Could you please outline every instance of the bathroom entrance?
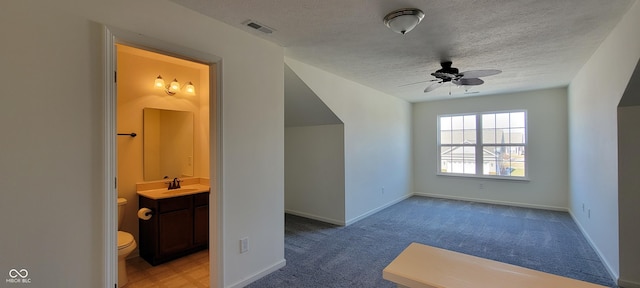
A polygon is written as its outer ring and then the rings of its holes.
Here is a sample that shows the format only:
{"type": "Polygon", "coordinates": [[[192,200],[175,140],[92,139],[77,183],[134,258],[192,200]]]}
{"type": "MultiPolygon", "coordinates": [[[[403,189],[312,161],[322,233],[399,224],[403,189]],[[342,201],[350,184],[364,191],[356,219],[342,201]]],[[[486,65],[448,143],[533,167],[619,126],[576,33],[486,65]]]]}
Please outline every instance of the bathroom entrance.
{"type": "MultiPolygon", "coordinates": [[[[217,64],[194,61],[116,42],[115,46],[117,79],[115,103],[117,136],[115,140],[117,176],[117,195],[120,204],[124,198],[124,219],[118,225],[118,238],[124,233],[131,235],[138,248],[126,255],[127,275],[127,287],[146,287],[168,285],[175,283],[191,284],[195,287],[209,286],[216,278],[214,265],[217,261],[216,241],[217,233],[216,223],[218,206],[216,177],[218,164],[217,131],[217,64]],[[185,205],[183,211],[172,211],[168,214],[161,214],[158,207],[143,207],[147,202],[139,203],[145,197],[167,203],[173,199],[185,205]],[[151,244],[171,248],[174,253],[168,256],[164,254],[161,262],[147,260],[149,251],[158,250],[151,244]],[[149,223],[158,221],[165,218],[162,230],[165,235],[149,235],[149,223]],[[149,239],[159,239],[165,243],[151,243],[149,239]],[[146,211],[141,208],[152,208],[152,212],[146,211]]],[[[119,263],[118,274],[123,274],[119,263]]]]}

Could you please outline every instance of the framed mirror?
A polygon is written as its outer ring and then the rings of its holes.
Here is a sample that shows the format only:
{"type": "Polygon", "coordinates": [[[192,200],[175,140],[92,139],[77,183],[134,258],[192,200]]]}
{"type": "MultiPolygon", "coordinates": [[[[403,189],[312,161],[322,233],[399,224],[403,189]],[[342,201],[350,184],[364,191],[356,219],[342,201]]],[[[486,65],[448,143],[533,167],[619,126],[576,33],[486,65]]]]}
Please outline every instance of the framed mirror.
{"type": "Polygon", "coordinates": [[[194,175],[193,165],[194,137],[194,120],[192,112],[170,110],[151,108],[143,108],[143,172],[145,181],[161,180],[165,178],[172,179],[176,177],[188,177],[194,175]]]}

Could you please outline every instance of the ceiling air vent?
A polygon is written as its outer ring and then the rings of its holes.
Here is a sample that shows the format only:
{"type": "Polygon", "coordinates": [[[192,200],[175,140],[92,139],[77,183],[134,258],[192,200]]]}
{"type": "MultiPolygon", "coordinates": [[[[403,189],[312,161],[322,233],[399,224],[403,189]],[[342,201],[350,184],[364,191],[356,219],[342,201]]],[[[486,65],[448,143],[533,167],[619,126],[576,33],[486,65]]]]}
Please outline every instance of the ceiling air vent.
{"type": "Polygon", "coordinates": [[[266,34],[270,34],[274,32],[275,30],[269,27],[255,21],[251,20],[248,20],[242,23],[242,24],[256,30],[266,34]]]}

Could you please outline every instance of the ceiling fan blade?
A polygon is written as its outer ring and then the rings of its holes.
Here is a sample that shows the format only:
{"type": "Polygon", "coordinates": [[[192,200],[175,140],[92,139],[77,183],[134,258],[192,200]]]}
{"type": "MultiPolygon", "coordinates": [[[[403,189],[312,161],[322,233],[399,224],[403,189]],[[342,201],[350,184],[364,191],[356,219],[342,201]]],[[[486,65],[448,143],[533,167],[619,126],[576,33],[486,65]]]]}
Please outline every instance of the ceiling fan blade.
{"type": "Polygon", "coordinates": [[[471,86],[480,85],[484,83],[485,82],[481,79],[477,78],[462,78],[460,79],[452,80],[452,83],[456,85],[463,86],[471,86]]]}
{"type": "Polygon", "coordinates": [[[434,90],[442,86],[443,82],[435,82],[437,83],[433,83],[425,88],[424,93],[426,93],[434,90]]]}
{"type": "Polygon", "coordinates": [[[463,75],[462,77],[463,79],[472,78],[476,78],[490,76],[498,74],[502,72],[501,70],[493,69],[488,69],[484,70],[472,70],[459,73],[463,75]]]}
{"type": "Polygon", "coordinates": [[[433,79],[429,80],[426,80],[415,82],[410,83],[397,86],[398,87],[403,87],[417,84],[424,83],[428,82],[439,81],[439,79],[433,79]]]}

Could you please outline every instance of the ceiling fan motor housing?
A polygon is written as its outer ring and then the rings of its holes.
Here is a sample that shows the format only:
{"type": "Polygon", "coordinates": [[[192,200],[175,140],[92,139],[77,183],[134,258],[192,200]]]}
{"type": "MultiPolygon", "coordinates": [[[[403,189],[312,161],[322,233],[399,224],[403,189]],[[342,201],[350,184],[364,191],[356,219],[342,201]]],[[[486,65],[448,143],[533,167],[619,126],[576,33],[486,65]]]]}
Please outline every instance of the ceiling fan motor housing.
{"type": "Polygon", "coordinates": [[[442,68],[431,74],[433,76],[444,81],[444,82],[448,82],[458,78],[462,76],[460,75],[459,74],[459,69],[454,67],[452,67],[452,62],[450,61],[446,61],[441,63],[442,68]]]}
{"type": "Polygon", "coordinates": [[[460,73],[458,69],[452,66],[452,61],[443,61],[441,64],[442,68],[430,74],[439,80],[431,80],[436,81],[425,88],[424,92],[426,93],[434,90],[441,86],[444,83],[450,82],[459,86],[475,86],[483,84],[484,82],[480,77],[495,75],[500,73],[503,71],[495,69],[473,70],[467,71],[460,73]]]}

